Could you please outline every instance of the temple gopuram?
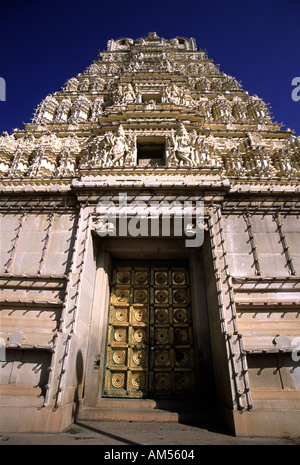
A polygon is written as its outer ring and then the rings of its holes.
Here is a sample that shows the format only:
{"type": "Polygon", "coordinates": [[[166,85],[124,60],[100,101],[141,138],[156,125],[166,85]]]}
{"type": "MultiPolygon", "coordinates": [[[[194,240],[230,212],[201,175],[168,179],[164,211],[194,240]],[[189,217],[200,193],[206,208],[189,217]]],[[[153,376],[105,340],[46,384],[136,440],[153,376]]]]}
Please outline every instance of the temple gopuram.
{"type": "Polygon", "coordinates": [[[204,50],[198,50],[194,39],[177,37],[169,41],[150,32],[145,38],[109,40],[106,48],[87,69],[67,81],[60,90],[46,96],[36,109],[31,122],[0,137],[1,321],[0,401],[2,431],[31,432],[60,432],[77,420],[171,421],[203,422],[214,417],[238,436],[297,437],[300,432],[300,245],[300,139],[274,121],[268,104],[256,95],[250,95],[235,78],[220,71],[204,50]]]}

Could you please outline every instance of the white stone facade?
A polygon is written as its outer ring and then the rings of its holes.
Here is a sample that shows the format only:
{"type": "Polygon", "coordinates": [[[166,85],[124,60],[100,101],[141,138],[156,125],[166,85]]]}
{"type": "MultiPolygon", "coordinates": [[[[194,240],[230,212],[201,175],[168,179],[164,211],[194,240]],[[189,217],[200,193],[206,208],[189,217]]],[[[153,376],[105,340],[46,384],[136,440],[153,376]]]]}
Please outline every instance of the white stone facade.
{"type": "Polygon", "coordinates": [[[199,397],[206,395],[206,382],[213,370],[216,394],[213,401],[236,435],[299,436],[300,370],[297,348],[299,344],[300,272],[300,140],[274,122],[267,105],[256,96],[250,96],[234,78],[220,72],[204,51],[198,50],[194,39],[176,38],[168,41],[151,32],[146,38],[110,40],[107,48],[85,71],[70,79],[59,91],[47,96],[38,107],[32,121],[10,135],[5,132],[0,139],[1,204],[0,218],[1,236],[1,320],[0,335],[6,343],[6,361],[1,361],[1,426],[4,431],[59,431],[70,425],[84,404],[97,409],[102,393],[111,261],[116,258],[157,260],[183,258],[189,261],[193,293],[193,313],[199,380],[199,397]],[[201,248],[184,248],[182,237],[122,238],[115,236],[100,238],[96,232],[98,202],[105,200],[118,201],[119,192],[126,193],[129,201],[205,201],[205,240],[201,248]]]}

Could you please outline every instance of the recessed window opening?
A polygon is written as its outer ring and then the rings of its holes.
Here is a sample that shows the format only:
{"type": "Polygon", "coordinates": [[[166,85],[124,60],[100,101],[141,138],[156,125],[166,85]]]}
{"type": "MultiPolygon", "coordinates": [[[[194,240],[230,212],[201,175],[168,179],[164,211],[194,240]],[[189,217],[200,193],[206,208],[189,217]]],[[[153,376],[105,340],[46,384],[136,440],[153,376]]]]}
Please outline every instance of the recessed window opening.
{"type": "Polygon", "coordinates": [[[138,137],[137,142],[137,163],[139,167],[165,166],[165,137],[138,137]]]}
{"type": "Polygon", "coordinates": [[[150,102],[151,101],[155,101],[157,103],[161,103],[161,94],[157,93],[144,93],[146,94],[142,94],[142,103],[150,102]]]}

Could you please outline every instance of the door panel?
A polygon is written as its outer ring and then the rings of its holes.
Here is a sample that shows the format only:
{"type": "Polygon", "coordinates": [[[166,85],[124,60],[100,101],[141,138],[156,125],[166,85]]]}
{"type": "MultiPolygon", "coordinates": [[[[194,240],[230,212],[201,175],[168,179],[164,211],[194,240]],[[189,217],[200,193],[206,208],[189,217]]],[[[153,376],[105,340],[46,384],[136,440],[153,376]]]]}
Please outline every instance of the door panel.
{"type": "Polygon", "coordinates": [[[104,395],[116,397],[164,397],[189,397],[194,390],[194,362],[191,307],[190,302],[189,273],[186,264],[179,264],[175,266],[162,262],[143,262],[130,266],[122,264],[115,264],[113,271],[109,318],[104,395]]]}

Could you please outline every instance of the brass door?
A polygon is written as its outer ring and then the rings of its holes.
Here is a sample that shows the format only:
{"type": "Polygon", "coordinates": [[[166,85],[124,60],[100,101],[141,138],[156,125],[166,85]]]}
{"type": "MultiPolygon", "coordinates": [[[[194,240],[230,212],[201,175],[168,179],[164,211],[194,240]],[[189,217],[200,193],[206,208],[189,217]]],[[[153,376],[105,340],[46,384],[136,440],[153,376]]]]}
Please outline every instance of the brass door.
{"type": "Polygon", "coordinates": [[[104,391],[104,396],[137,398],[146,397],[154,398],[161,397],[188,397],[194,392],[194,365],[192,323],[190,299],[189,276],[186,264],[177,262],[176,266],[166,262],[137,262],[129,266],[119,262],[115,264],[113,270],[108,329],[106,359],[104,391]]]}

